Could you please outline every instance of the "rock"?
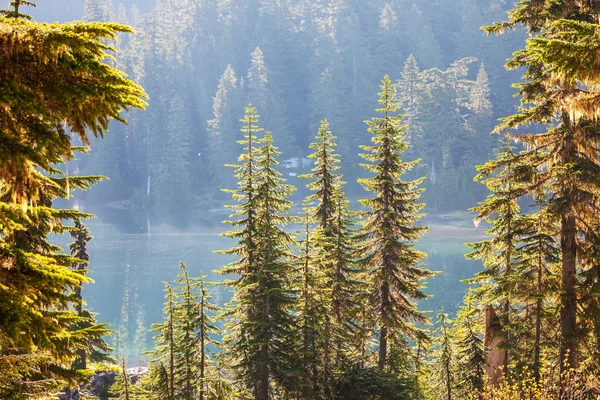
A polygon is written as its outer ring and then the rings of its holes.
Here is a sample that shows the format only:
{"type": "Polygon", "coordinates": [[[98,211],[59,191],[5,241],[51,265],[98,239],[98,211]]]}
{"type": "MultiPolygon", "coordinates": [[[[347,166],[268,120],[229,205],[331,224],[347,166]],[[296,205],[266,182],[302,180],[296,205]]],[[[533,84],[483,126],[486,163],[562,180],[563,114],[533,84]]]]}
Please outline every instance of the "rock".
{"type": "Polygon", "coordinates": [[[133,384],[137,384],[139,380],[146,376],[149,372],[149,368],[145,367],[137,367],[135,368],[130,368],[126,369],[127,376],[128,376],[130,380],[133,384]]]}
{"type": "Polygon", "coordinates": [[[86,389],[101,400],[108,400],[108,396],[109,390],[112,385],[115,381],[118,373],[112,372],[100,372],[93,377],[86,389]]]}
{"type": "MultiPolygon", "coordinates": [[[[114,372],[98,372],[91,380],[88,384],[78,390],[75,388],[70,390],[70,392],[63,393],[59,395],[59,400],[79,400],[83,397],[85,398],[96,397],[100,400],[109,400],[109,391],[111,386],[115,383],[118,373],[114,372]]],[[[149,368],[145,367],[127,368],[126,372],[132,384],[136,384],[145,376],[149,373],[149,368]]]]}

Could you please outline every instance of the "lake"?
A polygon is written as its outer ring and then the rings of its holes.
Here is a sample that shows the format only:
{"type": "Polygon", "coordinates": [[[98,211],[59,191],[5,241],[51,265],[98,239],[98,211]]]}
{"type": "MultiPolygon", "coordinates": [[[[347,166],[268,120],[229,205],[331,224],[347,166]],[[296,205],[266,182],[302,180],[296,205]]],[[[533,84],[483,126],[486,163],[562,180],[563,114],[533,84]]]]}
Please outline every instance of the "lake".
{"type": "MultiPolygon", "coordinates": [[[[91,277],[96,283],[84,286],[83,295],[90,309],[99,315],[97,320],[110,323],[115,332],[109,340],[117,353],[126,355],[130,364],[144,362],[143,352],[152,346],[152,334],[148,330],[151,324],[161,321],[162,315],[164,282],[176,280],[180,261],[185,263],[191,276],[203,273],[211,280],[220,281],[223,277],[213,272],[229,261],[228,257],[217,254],[213,251],[227,248],[232,244],[229,239],[219,236],[227,227],[219,223],[225,215],[209,215],[199,224],[191,224],[184,230],[165,224],[152,223],[143,211],[102,209],[85,211],[97,214],[97,219],[90,221],[88,225],[94,238],[89,245],[91,277]]],[[[417,248],[429,255],[426,262],[429,268],[441,272],[429,282],[427,292],[435,296],[421,303],[420,308],[432,311],[432,315],[442,307],[451,315],[455,312],[467,288],[460,280],[471,277],[481,268],[480,262],[466,261],[463,254],[468,250],[463,243],[482,239],[483,228],[459,227],[443,224],[439,221],[425,221],[430,227],[429,232],[419,242],[417,248]]],[[[212,290],[215,302],[221,305],[228,300],[229,292],[216,285],[212,290]]],[[[69,241],[60,237],[57,242],[64,246],[69,241]]]]}

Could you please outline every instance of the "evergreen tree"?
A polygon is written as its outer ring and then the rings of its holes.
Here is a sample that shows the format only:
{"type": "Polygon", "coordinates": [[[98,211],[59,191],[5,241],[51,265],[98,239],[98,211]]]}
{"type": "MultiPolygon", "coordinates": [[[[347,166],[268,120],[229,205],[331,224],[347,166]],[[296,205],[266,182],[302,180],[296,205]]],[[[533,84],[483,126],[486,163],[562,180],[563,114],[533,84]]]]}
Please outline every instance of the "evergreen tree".
{"type": "Polygon", "coordinates": [[[411,169],[418,161],[406,162],[401,159],[401,154],[407,147],[402,136],[408,127],[400,125],[400,116],[392,115],[398,108],[395,102],[395,90],[387,75],[382,82],[379,103],[381,107],[376,110],[383,116],[374,118],[368,122],[369,130],[372,134],[373,145],[361,147],[369,153],[362,155],[369,163],[363,166],[375,176],[359,180],[367,191],[373,193],[375,197],[360,201],[369,210],[364,212],[365,219],[362,236],[367,240],[364,249],[367,255],[362,262],[369,275],[369,304],[373,317],[373,326],[377,329],[379,337],[378,369],[383,370],[389,363],[388,352],[395,351],[394,346],[403,347],[405,338],[414,339],[420,330],[413,324],[427,322],[426,316],[418,310],[414,301],[428,297],[423,292],[422,280],[433,275],[418,264],[426,255],[413,248],[414,243],[426,229],[415,224],[422,215],[418,212],[424,205],[417,203],[422,190],[417,188],[423,179],[408,182],[402,180],[401,176],[411,169]]]}
{"type": "MultiPolygon", "coordinates": [[[[210,398],[209,393],[211,387],[215,387],[217,383],[213,382],[212,372],[208,369],[212,354],[213,358],[218,357],[209,347],[215,348],[220,344],[212,337],[221,334],[220,330],[216,325],[216,321],[214,315],[219,309],[211,301],[212,297],[209,292],[204,276],[201,276],[193,282],[196,287],[198,304],[198,312],[195,318],[194,324],[197,328],[194,341],[200,352],[199,357],[198,391],[200,400],[210,398]]],[[[219,366],[217,363],[217,373],[219,373],[219,366]]]]}
{"type": "Polygon", "coordinates": [[[196,295],[193,291],[193,283],[188,274],[185,264],[180,263],[181,272],[177,274],[179,278],[175,282],[177,285],[174,292],[175,300],[175,313],[173,339],[177,344],[176,355],[174,366],[174,397],[184,400],[196,399],[196,384],[199,379],[199,361],[198,352],[200,349],[194,339],[199,327],[195,323],[199,314],[198,299],[196,295]]]}
{"type": "Polygon", "coordinates": [[[244,132],[247,133],[246,141],[240,142],[248,147],[240,158],[242,164],[236,167],[240,181],[239,189],[231,191],[235,199],[242,203],[232,207],[240,220],[231,223],[240,227],[239,231],[226,233],[227,236],[238,239],[239,246],[223,253],[237,255],[239,259],[223,269],[223,273],[236,273],[241,277],[228,284],[235,289],[229,313],[232,318],[225,341],[239,382],[257,399],[270,399],[272,380],[284,387],[291,385],[286,365],[292,365],[293,355],[288,354],[294,343],[291,310],[293,298],[288,279],[292,274],[289,253],[293,238],[282,229],[290,220],[285,214],[292,204],[285,198],[293,191],[275,169],[277,151],[272,142],[272,135],[267,132],[258,151],[254,153],[255,133],[260,129],[255,126],[258,118],[254,109],[249,105],[246,114],[244,132]]]}
{"type": "Polygon", "coordinates": [[[175,95],[171,103],[165,141],[160,158],[157,162],[155,180],[153,190],[156,201],[156,207],[160,209],[171,208],[179,209],[189,203],[190,197],[190,182],[191,178],[190,169],[190,146],[192,141],[190,129],[190,124],[183,100],[179,95],[175,95]]]}
{"type": "Polygon", "coordinates": [[[456,351],[456,391],[458,398],[466,398],[469,396],[482,391],[484,386],[483,369],[486,362],[485,357],[485,349],[481,332],[483,328],[481,321],[481,314],[476,305],[474,294],[471,290],[465,297],[454,321],[454,336],[456,351]]]}
{"type": "Polygon", "coordinates": [[[213,114],[214,118],[208,121],[209,153],[212,182],[220,188],[229,187],[233,186],[232,178],[223,170],[223,165],[232,164],[236,161],[236,152],[233,145],[237,138],[234,134],[237,130],[234,115],[237,115],[242,106],[240,99],[240,87],[238,84],[238,80],[232,67],[229,64],[218,84],[217,91],[213,100],[213,114]]]}
{"type": "Polygon", "coordinates": [[[163,312],[165,320],[161,323],[153,324],[151,332],[156,332],[154,350],[148,353],[152,358],[151,364],[155,368],[151,368],[150,387],[152,392],[161,399],[172,400],[176,398],[175,389],[175,368],[178,349],[178,345],[175,341],[176,323],[176,314],[174,294],[171,285],[165,282],[165,303],[163,312]]]}
{"type": "Polygon", "coordinates": [[[300,378],[302,382],[300,390],[302,399],[322,398],[324,389],[323,362],[322,352],[329,343],[324,343],[329,338],[329,334],[324,331],[325,321],[329,312],[330,291],[327,286],[323,269],[318,268],[318,258],[314,248],[314,236],[311,226],[313,222],[313,208],[310,199],[305,199],[302,218],[304,239],[299,243],[300,247],[298,261],[299,274],[301,285],[298,291],[297,305],[298,345],[298,353],[300,358],[303,374],[300,378]]]}
{"type": "Polygon", "coordinates": [[[259,46],[251,53],[251,64],[247,74],[247,102],[254,104],[257,108],[263,110],[262,117],[265,125],[278,126],[277,139],[283,154],[287,155],[291,155],[294,147],[293,139],[291,135],[288,121],[285,115],[285,102],[273,86],[273,84],[270,80],[270,74],[265,61],[263,53],[259,46]]]}
{"type": "MultiPolygon", "coordinates": [[[[77,259],[79,263],[73,268],[83,274],[88,272],[87,268],[90,257],[87,251],[87,245],[92,238],[87,227],[77,218],[74,222],[74,227],[69,233],[74,238],[74,242],[69,245],[71,255],[77,259]]],[[[89,338],[86,348],[77,350],[78,360],[74,363],[73,367],[79,370],[83,370],[87,369],[87,360],[89,355],[90,360],[94,362],[110,361],[114,360],[107,354],[113,350],[102,337],[89,338]]],[[[83,307],[85,303],[81,293],[81,286],[77,286],[73,293],[77,301],[74,306],[76,313],[82,320],[75,323],[71,330],[96,329],[101,326],[108,333],[108,324],[104,324],[98,325],[94,314],[83,307]]]]}
{"type": "Polygon", "coordinates": [[[31,15],[20,13],[20,7],[25,6],[33,7],[37,7],[35,3],[30,1],[22,0],[12,0],[9,4],[10,9],[4,10],[0,10],[0,16],[4,16],[10,18],[17,18],[28,19],[28,20],[32,19],[31,15]]]}
{"type": "Polygon", "coordinates": [[[515,267],[515,279],[516,285],[514,299],[519,303],[521,310],[517,324],[519,337],[515,341],[521,346],[517,347],[515,364],[520,368],[529,368],[533,373],[537,381],[540,377],[543,365],[541,355],[543,351],[559,345],[549,333],[559,329],[554,323],[558,316],[553,310],[558,296],[557,289],[560,285],[557,274],[557,268],[560,258],[560,248],[556,241],[557,231],[557,222],[555,216],[551,215],[547,209],[547,201],[541,193],[536,200],[538,212],[522,217],[515,267]]]}
{"type": "Polygon", "coordinates": [[[521,25],[533,36],[533,45],[514,53],[507,66],[514,69],[524,68],[524,81],[518,85],[522,106],[517,113],[504,119],[496,130],[514,129],[518,126],[553,123],[546,133],[513,135],[528,149],[518,157],[524,159],[533,166],[544,165],[544,169],[549,172],[523,190],[523,194],[530,194],[542,184],[549,189],[549,199],[548,208],[560,214],[561,272],[561,309],[560,314],[561,328],[560,365],[562,374],[578,365],[579,343],[577,298],[581,295],[578,285],[578,261],[586,244],[585,233],[589,230],[585,221],[595,217],[598,203],[597,197],[599,177],[597,150],[598,132],[596,120],[588,114],[580,114],[582,118],[576,118],[571,108],[573,96],[580,90],[577,74],[569,74],[569,65],[564,63],[557,65],[544,65],[544,58],[535,47],[538,39],[554,39],[553,32],[545,33],[554,24],[563,19],[565,23],[575,25],[579,22],[596,22],[598,10],[596,5],[585,2],[562,2],[526,0],[517,4],[509,13],[509,19],[484,29],[489,33],[502,33],[505,29],[521,25]]]}
{"type": "Polygon", "coordinates": [[[132,396],[130,387],[131,383],[126,371],[125,362],[124,356],[123,358],[122,356],[120,373],[117,376],[115,382],[111,387],[111,394],[119,399],[126,400],[133,400],[134,397],[132,396]]]}
{"type": "Polygon", "coordinates": [[[519,237],[520,209],[516,199],[521,188],[519,184],[514,178],[514,171],[521,169],[510,161],[503,170],[496,172],[499,164],[506,160],[512,160],[514,155],[509,141],[506,146],[498,156],[497,161],[491,161],[482,166],[477,167],[480,173],[475,179],[481,180],[488,188],[491,193],[486,200],[472,210],[478,213],[476,224],[482,221],[488,221],[492,226],[487,232],[492,238],[481,242],[468,244],[474,251],[466,255],[468,259],[481,259],[486,269],[478,274],[474,280],[482,285],[477,290],[483,296],[483,306],[494,308],[502,307],[501,313],[504,357],[502,365],[506,371],[508,367],[509,351],[510,346],[514,344],[509,336],[512,313],[511,302],[514,292],[514,266],[516,254],[516,247],[519,237]]]}
{"type": "Polygon", "coordinates": [[[316,151],[307,157],[315,161],[315,165],[310,174],[301,175],[302,178],[310,179],[312,181],[307,185],[310,190],[314,192],[308,199],[316,201],[316,205],[312,210],[312,217],[321,229],[325,230],[324,235],[332,238],[332,226],[331,222],[337,208],[336,201],[336,194],[340,187],[341,175],[335,171],[340,169],[339,165],[340,161],[339,156],[335,151],[336,144],[335,141],[336,137],[332,134],[327,120],[323,120],[316,137],[316,141],[311,143],[309,147],[316,151]]]}
{"type": "Polygon", "coordinates": [[[436,335],[434,354],[438,384],[437,391],[441,394],[437,397],[447,400],[452,400],[454,392],[456,366],[455,361],[454,338],[452,334],[452,322],[442,310],[437,316],[435,336],[436,335]]]}
{"type": "Polygon", "coordinates": [[[105,21],[109,20],[107,12],[105,0],[85,0],[84,9],[84,15],[83,19],[87,22],[92,22],[105,21]]]}

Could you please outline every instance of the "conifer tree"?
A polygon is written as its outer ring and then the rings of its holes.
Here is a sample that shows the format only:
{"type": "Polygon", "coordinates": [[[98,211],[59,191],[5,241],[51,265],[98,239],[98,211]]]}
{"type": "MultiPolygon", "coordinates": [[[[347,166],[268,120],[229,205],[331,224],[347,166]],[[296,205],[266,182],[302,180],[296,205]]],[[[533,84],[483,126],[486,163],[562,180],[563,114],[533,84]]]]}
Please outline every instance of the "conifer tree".
{"type": "Polygon", "coordinates": [[[158,209],[180,208],[190,202],[190,146],[192,142],[190,123],[183,100],[179,95],[175,95],[171,103],[164,144],[155,168],[155,184],[152,186],[158,209]]]}
{"type": "MultiPolygon", "coordinates": [[[[82,271],[86,270],[90,257],[89,253],[87,251],[87,245],[93,238],[90,234],[89,229],[82,223],[80,219],[76,219],[74,222],[74,228],[70,233],[74,240],[74,242],[69,245],[70,253],[79,260],[82,262],[76,266],[76,270],[82,271]]],[[[74,294],[78,300],[82,301],[81,287],[77,287],[74,294]]],[[[77,312],[81,313],[82,309],[81,304],[77,304],[76,307],[77,312]]]]}
{"type": "Polygon", "coordinates": [[[436,367],[436,373],[438,381],[438,385],[437,390],[440,394],[439,398],[447,400],[452,400],[454,392],[455,378],[455,361],[454,338],[452,334],[452,322],[443,311],[438,313],[436,322],[437,328],[435,332],[435,343],[434,356],[436,367]]]}
{"type": "MultiPolygon", "coordinates": [[[[78,271],[83,274],[88,272],[87,268],[90,257],[87,251],[87,245],[92,238],[87,227],[83,224],[79,218],[75,218],[74,227],[70,231],[70,235],[74,238],[74,242],[69,245],[71,255],[77,259],[78,263],[73,269],[78,271]]],[[[101,336],[93,339],[89,339],[86,348],[77,350],[78,359],[73,366],[75,369],[84,370],[87,368],[87,362],[88,356],[92,362],[112,361],[112,359],[108,354],[112,349],[101,336]]],[[[81,286],[77,286],[73,293],[77,301],[74,306],[76,314],[83,319],[75,323],[71,330],[76,331],[79,329],[94,329],[102,325],[107,330],[109,325],[105,324],[98,325],[94,314],[83,307],[85,303],[81,293],[81,286]]]]}
{"type": "Polygon", "coordinates": [[[323,387],[323,370],[322,353],[327,345],[326,341],[329,336],[323,329],[329,309],[330,290],[326,287],[324,270],[318,268],[317,257],[314,247],[313,232],[311,228],[313,220],[313,208],[310,199],[305,199],[302,218],[303,234],[303,240],[299,243],[300,247],[298,261],[299,274],[301,285],[298,291],[297,305],[297,321],[299,333],[298,354],[301,361],[303,375],[299,378],[303,381],[300,390],[303,400],[322,397],[323,387]]]}
{"type": "Polygon", "coordinates": [[[270,72],[265,61],[263,52],[260,47],[256,47],[251,56],[251,64],[247,74],[247,101],[255,105],[258,109],[262,110],[262,119],[265,125],[276,126],[278,127],[277,135],[279,147],[284,155],[290,155],[293,148],[293,139],[290,135],[289,123],[285,115],[285,102],[277,91],[270,79],[270,72]]]}
{"type": "MultiPolygon", "coordinates": [[[[111,398],[115,398],[119,400],[145,400],[149,398],[155,398],[153,397],[148,397],[148,393],[138,385],[134,385],[127,373],[127,371],[124,356],[121,360],[120,370],[113,384],[110,388],[110,392],[111,398]]],[[[162,400],[159,395],[157,398],[162,400]]]]}
{"type": "Polygon", "coordinates": [[[31,20],[32,18],[30,15],[21,13],[20,10],[22,6],[37,7],[35,3],[31,1],[23,0],[12,0],[9,4],[10,9],[4,10],[0,10],[0,16],[4,16],[10,18],[19,18],[31,20]]]}
{"type": "Polygon", "coordinates": [[[285,184],[285,180],[275,168],[278,163],[275,158],[279,153],[274,145],[272,134],[268,130],[260,141],[261,145],[258,150],[258,163],[259,171],[256,194],[259,207],[256,212],[257,220],[257,271],[255,275],[257,290],[254,306],[258,310],[257,315],[251,315],[247,323],[253,324],[251,343],[257,350],[258,372],[258,387],[256,391],[257,399],[269,399],[269,381],[271,377],[280,383],[284,388],[292,385],[286,365],[293,365],[294,354],[289,354],[294,342],[293,320],[291,310],[294,300],[292,288],[288,279],[292,274],[292,267],[290,261],[290,247],[294,242],[293,237],[282,228],[290,222],[290,217],[285,214],[291,209],[291,202],[286,198],[295,190],[292,186],[285,184]]]}
{"type": "Polygon", "coordinates": [[[340,169],[339,165],[340,161],[339,156],[335,151],[336,146],[335,137],[329,127],[329,123],[326,119],[321,121],[321,125],[316,137],[316,141],[311,143],[309,147],[315,151],[307,158],[316,160],[312,173],[303,175],[300,177],[312,180],[307,186],[314,193],[308,198],[317,202],[312,212],[312,217],[321,229],[325,230],[325,235],[331,238],[332,232],[331,221],[337,208],[335,199],[336,193],[340,186],[341,176],[337,171],[340,169]]]}
{"type": "Polygon", "coordinates": [[[85,0],[84,9],[84,21],[89,22],[95,22],[106,21],[108,18],[106,7],[105,0],[85,0]]]}
{"type": "Polygon", "coordinates": [[[239,136],[235,134],[237,130],[235,115],[237,115],[243,105],[240,100],[240,84],[234,70],[229,64],[219,81],[216,93],[213,99],[213,118],[208,121],[209,152],[212,183],[213,182],[220,188],[225,188],[233,186],[233,181],[223,166],[229,164],[236,162],[236,151],[234,145],[239,136]]]}
{"type": "Polygon", "coordinates": [[[366,241],[364,248],[366,255],[362,262],[369,275],[369,305],[373,317],[373,326],[377,330],[379,346],[378,355],[378,369],[383,370],[389,363],[388,353],[395,351],[394,346],[405,347],[405,338],[414,339],[420,331],[413,323],[423,323],[428,320],[413,301],[428,297],[423,292],[423,280],[433,274],[418,264],[426,255],[414,249],[413,245],[426,229],[415,223],[423,216],[419,212],[424,206],[417,202],[422,191],[418,187],[423,179],[412,181],[403,181],[402,176],[417,164],[418,160],[409,162],[403,161],[400,154],[408,148],[402,137],[408,127],[401,125],[400,116],[393,115],[398,109],[395,99],[395,90],[387,75],[382,82],[378,112],[381,116],[368,121],[369,130],[372,134],[373,145],[361,147],[368,153],[361,156],[369,163],[363,165],[366,170],[374,174],[374,177],[358,180],[368,192],[373,193],[374,197],[360,201],[367,209],[364,213],[363,231],[362,235],[366,241]]]}
{"type": "Polygon", "coordinates": [[[561,2],[526,0],[518,3],[510,12],[508,20],[485,28],[486,32],[501,34],[506,29],[522,25],[533,38],[527,47],[514,53],[506,66],[511,69],[523,68],[524,72],[524,81],[518,85],[522,105],[517,113],[504,119],[496,130],[510,130],[525,125],[552,124],[545,133],[512,135],[528,149],[519,156],[533,166],[543,166],[548,173],[540,175],[538,180],[524,188],[523,195],[531,194],[543,184],[549,192],[548,208],[557,212],[560,216],[561,277],[561,331],[560,360],[561,374],[577,366],[580,344],[578,322],[578,298],[581,294],[578,285],[578,262],[587,244],[585,238],[589,228],[586,222],[597,214],[599,186],[600,179],[597,153],[598,131],[595,117],[587,113],[575,113],[572,106],[580,90],[576,67],[565,62],[560,53],[544,51],[555,38],[554,46],[565,49],[564,43],[550,30],[553,24],[565,23],[574,26],[579,22],[597,22],[598,6],[586,1],[561,2]],[[557,61],[558,63],[545,65],[545,61],[557,61]]]}
{"type": "Polygon", "coordinates": [[[122,356],[121,363],[121,368],[119,373],[116,378],[115,382],[111,388],[111,394],[117,398],[121,400],[133,400],[130,387],[131,383],[127,374],[125,364],[125,360],[122,356]]]}
{"type": "Polygon", "coordinates": [[[294,346],[291,310],[293,298],[288,279],[292,274],[289,253],[293,238],[282,229],[290,220],[285,214],[292,204],[285,198],[291,193],[292,189],[275,169],[277,152],[270,133],[266,133],[258,150],[254,151],[255,133],[261,129],[256,126],[258,118],[254,109],[250,105],[243,120],[246,124],[242,130],[246,133],[246,141],[239,142],[247,147],[240,159],[243,164],[236,166],[239,189],[230,191],[240,203],[232,207],[238,220],[230,223],[241,228],[235,232],[228,232],[226,236],[237,239],[238,246],[222,253],[238,256],[238,260],[223,268],[222,273],[241,275],[238,279],[227,283],[235,290],[229,313],[232,320],[228,327],[229,334],[224,338],[238,381],[258,400],[270,399],[272,380],[285,387],[290,384],[285,366],[292,363],[293,357],[288,353],[294,346]]]}
{"type": "Polygon", "coordinates": [[[195,323],[199,314],[198,303],[198,299],[196,295],[193,291],[194,284],[189,277],[185,264],[180,263],[181,272],[177,274],[179,278],[175,282],[177,285],[174,292],[175,300],[174,304],[175,312],[173,340],[177,345],[177,355],[174,365],[174,389],[174,396],[179,399],[186,400],[195,399],[196,389],[196,384],[199,378],[198,363],[197,364],[199,347],[194,339],[199,328],[195,323]]]}
{"type": "Polygon", "coordinates": [[[475,295],[471,290],[465,297],[454,321],[454,326],[453,330],[456,350],[456,393],[459,398],[466,398],[474,393],[481,392],[484,386],[483,369],[485,362],[485,350],[483,340],[481,336],[482,327],[481,318],[481,314],[476,305],[475,300],[475,295]]]}
{"type": "MultiPolygon", "coordinates": [[[[216,325],[216,321],[214,315],[219,309],[211,301],[212,297],[209,292],[204,276],[195,279],[194,284],[196,288],[198,305],[198,312],[195,319],[194,324],[196,328],[195,340],[194,341],[199,350],[198,382],[198,386],[199,399],[202,400],[206,398],[210,398],[208,394],[211,386],[216,384],[211,381],[212,372],[208,369],[211,356],[217,357],[208,346],[217,347],[220,345],[212,336],[221,334],[220,330],[216,325]]],[[[215,366],[218,370],[219,365],[215,366]]]]}
{"type": "Polygon", "coordinates": [[[475,179],[480,180],[487,186],[491,193],[486,200],[472,210],[478,213],[475,221],[477,225],[482,221],[488,221],[492,226],[486,233],[492,237],[488,240],[467,244],[474,250],[466,255],[467,259],[481,259],[485,267],[485,271],[479,272],[474,280],[482,285],[477,290],[482,294],[484,306],[496,309],[502,307],[500,314],[502,325],[504,358],[502,364],[505,370],[508,368],[510,340],[509,336],[511,320],[511,302],[514,292],[514,267],[520,220],[520,208],[516,200],[521,188],[515,177],[515,171],[523,169],[513,160],[514,154],[509,141],[495,161],[491,161],[482,166],[477,167],[480,173],[475,179]],[[499,164],[511,159],[502,170],[497,171],[499,164]]]}
{"type": "Polygon", "coordinates": [[[165,282],[165,304],[163,310],[165,320],[161,323],[153,324],[151,332],[156,332],[154,350],[148,353],[152,358],[152,363],[155,367],[152,369],[151,384],[151,390],[158,395],[161,399],[172,400],[176,399],[175,390],[175,368],[178,349],[175,336],[176,328],[175,324],[176,320],[175,297],[171,285],[165,282]]]}

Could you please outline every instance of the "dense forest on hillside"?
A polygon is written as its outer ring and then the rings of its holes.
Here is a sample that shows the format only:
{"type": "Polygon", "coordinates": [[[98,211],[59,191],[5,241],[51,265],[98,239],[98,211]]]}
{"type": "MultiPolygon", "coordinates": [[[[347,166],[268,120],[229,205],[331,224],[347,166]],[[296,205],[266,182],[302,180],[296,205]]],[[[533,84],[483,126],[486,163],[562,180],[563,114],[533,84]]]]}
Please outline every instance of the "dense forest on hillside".
{"type": "MultiPolygon", "coordinates": [[[[354,181],[361,176],[359,146],[370,143],[362,124],[376,104],[372,95],[377,89],[377,83],[385,73],[407,91],[398,91],[411,125],[408,154],[412,158],[423,158],[413,176],[426,176],[424,197],[431,213],[465,210],[485,198],[485,188],[473,182],[474,168],[491,157],[498,147],[497,140],[488,136],[498,117],[515,105],[511,84],[519,75],[507,73],[502,64],[523,40],[523,35],[516,32],[500,39],[486,37],[479,29],[483,24],[502,19],[509,5],[502,1],[350,1],[270,1],[248,0],[222,1],[159,0],[152,11],[143,15],[134,4],[89,0],[82,11],[85,21],[115,21],[133,26],[139,34],[122,36],[117,44],[119,54],[116,65],[145,88],[150,98],[148,110],[130,113],[128,127],[112,125],[113,134],[95,146],[90,159],[77,164],[78,170],[111,176],[111,181],[100,184],[87,201],[159,210],[162,217],[179,223],[188,216],[181,209],[220,208],[224,195],[219,190],[233,185],[231,174],[221,165],[234,162],[238,156],[235,141],[241,139],[237,122],[245,104],[252,103],[260,112],[265,125],[271,127],[281,150],[287,177],[296,184],[293,177],[310,170],[308,145],[325,117],[338,137],[350,197],[356,199],[363,191],[354,181]]],[[[74,12],[72,20],[83,16],[74,12]]],[[[307,193],[301,189],[296,199],[307,193]]]]}
{"type": "Polygon", "coordinates": [[[39,23],[29,13],[35,2],[14,0],[0,14],[0,397],[4,399],[102,399],[151,400],[466,399],[591,400],[600,397],[600,146],[599,102],[600,2],[593,0],[523,0],[511,6],[499,1],[418,2],[376,1],[159,0],[154,9],[142,14],[133,4],[114,6],[109,0],[86,0],[82,10],[70,1],[65,13],[83,11],[83,21],[39,23]],[[136,376],[107,340],[115,331],[86,305],[86,290],[94,264],[88,249],[93,237],[87,221],[95,217],[79,208],[59,208],[85,193],[85,203],[150,209],[169,220],[222,208],[228,210],[222,233],[230,247],[214,250],[223,257],[217,282],[191,274],[185,262],[164,288],[163,321],[153,324],[154,344],[142,349],[149,365],[136,376]],[[484,268],[465,282],[469,287],[455,316],[421,307],[438,266],[426,266],[427,254],[416,247],[428,229],[423,218],[428,213],[468,210],[487,227],[485,238],[468,244],[468,260],[480,260],[484,268]],[[223,305],[213,299],[217,285],[232,295],[223,305]],[[518,77],[502,72],[502,51],[511,54],[505,66],[518,77]],[[73,240],[65,250],[54,243],[63,235],[73,240]],[[517,89],[518,106],[510,98],[517,89]]]}

